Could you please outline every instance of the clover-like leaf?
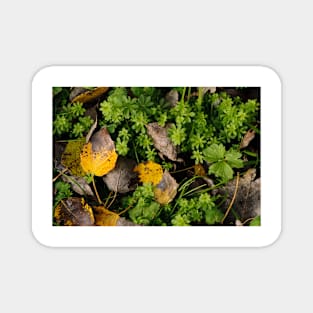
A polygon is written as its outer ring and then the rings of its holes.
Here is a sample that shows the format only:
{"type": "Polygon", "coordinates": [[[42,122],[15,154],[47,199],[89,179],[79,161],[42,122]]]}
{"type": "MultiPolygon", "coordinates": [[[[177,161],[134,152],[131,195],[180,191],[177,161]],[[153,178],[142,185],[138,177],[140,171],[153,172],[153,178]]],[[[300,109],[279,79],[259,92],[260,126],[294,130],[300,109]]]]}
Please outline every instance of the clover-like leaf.
{"type": "Polygon", "coordinates": [[[213,174],[218,177],[219,177],[224,181],[226,181],[233,178],[233,171],[231,167],[228,163],[224,161],[220,161],[213,164],[209,167],[209,174],[213,174]]]}
{"type": "Polygon", "coordinates": [[[209,162],[217,162],[223,159],[224,159],[225,153],[226,152],[225,147],[221,144],[212,144],[212,145],[203,150],[203,155],[204,153],[205,159],[209,162]]]}
{"type": "Polygon", "coordinates": [[[243,160],[239,159],[241,158],[241,153],[237,151],[234,150],[230,150],[225,153],[225,159],[229,165],[233,168],[242,168],[243,166],[243,160]]]}

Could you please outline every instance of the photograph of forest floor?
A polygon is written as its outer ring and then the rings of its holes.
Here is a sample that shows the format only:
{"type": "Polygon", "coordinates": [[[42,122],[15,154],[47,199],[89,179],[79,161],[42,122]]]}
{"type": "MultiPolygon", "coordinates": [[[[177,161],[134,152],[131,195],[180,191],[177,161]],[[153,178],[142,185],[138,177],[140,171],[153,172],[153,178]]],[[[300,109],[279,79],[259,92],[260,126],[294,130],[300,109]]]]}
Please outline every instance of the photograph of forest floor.
{"type": "Polygon", "coordinates": [[[260,87],[53,87],[52,93],[53,101],[53,182],[52,222],[54,226],[261,226],[260,194],[261,190],[260,130],[261,92],[260,87]]]}

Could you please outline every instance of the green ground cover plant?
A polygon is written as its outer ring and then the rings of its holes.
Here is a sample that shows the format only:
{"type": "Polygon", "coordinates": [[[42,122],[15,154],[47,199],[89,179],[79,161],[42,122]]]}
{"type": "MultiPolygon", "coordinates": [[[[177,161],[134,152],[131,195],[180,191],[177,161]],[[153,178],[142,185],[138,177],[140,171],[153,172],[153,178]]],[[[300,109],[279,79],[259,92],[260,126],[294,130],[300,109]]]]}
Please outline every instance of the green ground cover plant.
{"type": "Polygon", "coordinates": [[[105,220],[109,210],[115,217],[114,221],[122,218],[134,224],[149,226],[183,226],[260,225],[260,189],[255,197],[253,183],[260,178],[260,87],[219,87],[215,88],[193,87],[54,87],[52,92],[53,102],[53,142],[54,146],[53,165],[53,225],[85,225],[76,219],[82,214],[75,206],[75,224],[72,220],[74,211],[70,203],[81,203],[81,209],[87,214],[95,214],[95,225],[107,225],[105,220]],[[68,143],[86,144],[84,149],[79,146],[79,151],[85,151],[85,160],[81,155],[72,153],[66,148],[68,143]],[[97,176],[96,166],[104,167],[103,162],[111,162],[108,173],[102,176],[97,176]],[[101,129],[106,131],[99,143],[98,134],[101,129]],[[81,171],[74,170],[74,165],[82,166],[81,171]],[[68,199],[81,198],[81,202],[68,199]],[[94,156],[95,164],[89,165],[94,156]]]}

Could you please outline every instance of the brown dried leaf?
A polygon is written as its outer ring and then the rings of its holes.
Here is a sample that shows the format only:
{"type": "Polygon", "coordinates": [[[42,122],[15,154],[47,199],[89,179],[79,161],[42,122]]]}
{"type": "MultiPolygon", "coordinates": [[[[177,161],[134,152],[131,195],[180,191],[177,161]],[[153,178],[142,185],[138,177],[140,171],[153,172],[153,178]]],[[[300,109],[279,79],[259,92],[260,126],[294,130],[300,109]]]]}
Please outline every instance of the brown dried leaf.
{"type": "Polygon", "coordinates": [[[154,190],[154,193],[155,199],[158,203],[163,204],[167,204],[171,202],[175,197],[177,193],[177,190],[179,185],[174,178],[170,175],[168,171],[164,171],[162,179],[160,182],[156,187],[154,190]]]}
{"type": "Polygon", "coordinates": [[[173,161],[178,161],[177,156],[178,150],[171,140],[168,135],[168,130],[171,126],[172,125],[168,123],[165,127],[161,127],[157,122],[153,122],[146,125],[148,135],[152,138],[153,142],[155,148],[160,151],[161,154],[165,156],[169,159],[173,161]]]}
{"type": "MultiPolygon", "coordinates": [[[[244,176],[239,179],[238,188],[235,200],[232,207],[239,216],[240,221],[244,221],[250,218],[253,218],[260,215],[260,188],[261,178],[255,179],[256,175],[256,169],[249,169],[244,175],[244,176]]],[[[221,210],[224,212],[226,211],[232,199],[235,189],[236,183],[236,179],[234,179],[225,186],[214,190],[214,195],[220,195],[227,198],[222,204],[221,210]]]]}
{"type": "Polygon", "coordinates": [[[116,192],[122,193],[126,193],[135,189],[136,187],[135,181],[137,174],[133,171],[136,165],[136,161],[123,157],[118,157],[118,159],[115,168],[102,178],[109,190],[116,192]]]}
{"type": "Polygon", "coordinates": [[[243,138],[240,144],[240,149],[246,148],[255,137],[255,131],[251,129],[250,130],[249,129],[243,138]]]}
{"type": "Polygon", "coordinates": [[[54,216],[56,223],[62,226],[93,226],[95,221],[92,209],[85,201],[84,198],[72,197],[65,199],[61,200],[55,208],[54,212],[54,216]]]}

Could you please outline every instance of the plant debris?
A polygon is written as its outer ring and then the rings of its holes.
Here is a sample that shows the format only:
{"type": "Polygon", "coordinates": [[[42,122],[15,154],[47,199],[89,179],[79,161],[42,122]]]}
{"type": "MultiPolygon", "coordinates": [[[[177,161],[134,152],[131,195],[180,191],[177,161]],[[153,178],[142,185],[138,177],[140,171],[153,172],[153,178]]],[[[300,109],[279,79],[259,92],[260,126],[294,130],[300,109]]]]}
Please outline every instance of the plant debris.
{"type": "Polygon", "coordinates": [[[132,191],[136,189],[136,182],[137,174],[133,171],[136,166],[136,162],[134,160],[128,159],[124,157],[118,157],[118,159],[115,168],[103,177],[103,180],[110,191],[121,193],[126,193],[132,191]]]}
{"type": "Polygon", "coordinates": [[[160,151],[160,156],[162,157],[164,156],[173,161],[178,161],[177,156],[178,151],[177,146],[175,146],[171,140],[168,135],[168,129],[173,125],[169,124],[166,124],[165,127],[162,127],[156,122],[152,123],[150,123],[146,125],[148,135],[152,138],[155,148],[160,151]]]}
{"type": "Polygon", "coordinates": [[[53,87],[53,180],[53,225],[58,226],[232,226],[261,226],[260,191],[260,125],[260,87],[145,87],[53,87]]]}
{"type": "MultiPolygon", "coordinates": [[[[260,215],[260,196],[261,178],[254,179],[256,178],[256,169],[250,169],[239,179],[238,190],[232,207],[238,215],[238,219],[242,222],[260,215]]],[[[225,201],[221,205],[221,209],[224,213],[229,206],[236,188],[236,179],[233,179],[224,186],[217,189],[213,190],[213,194],[221,196],[225,201]]],[[[229,221],[234,222],[235,216],[228,218],[229,221]]]]}

